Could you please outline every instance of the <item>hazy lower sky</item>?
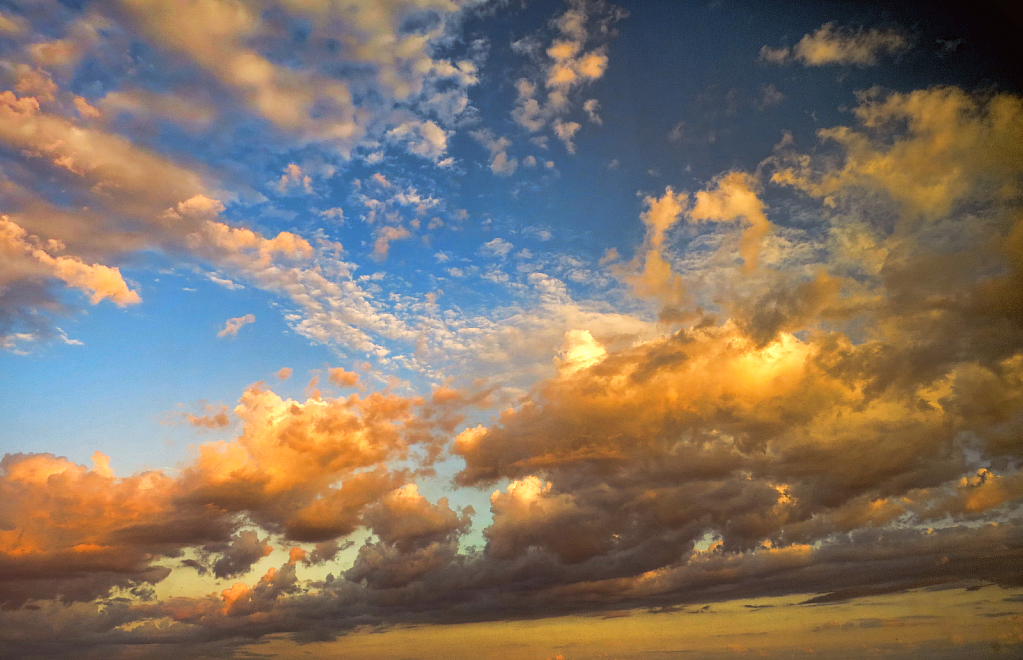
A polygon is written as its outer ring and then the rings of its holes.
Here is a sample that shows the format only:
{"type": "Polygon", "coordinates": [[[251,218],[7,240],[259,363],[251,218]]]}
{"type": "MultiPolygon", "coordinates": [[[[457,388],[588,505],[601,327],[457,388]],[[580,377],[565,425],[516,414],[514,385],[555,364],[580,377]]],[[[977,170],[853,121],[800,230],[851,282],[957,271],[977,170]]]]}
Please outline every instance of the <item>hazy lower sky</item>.
{"type": "Polygon", "coordinates": [[[940,11],[930,3],[397,0],[0,0],[0,658],[380,658],[540,660],[718,658],[969,658],[1023,654],[1023,74],[1016,59],[1021,24],[1005,3],[940,11]]]}

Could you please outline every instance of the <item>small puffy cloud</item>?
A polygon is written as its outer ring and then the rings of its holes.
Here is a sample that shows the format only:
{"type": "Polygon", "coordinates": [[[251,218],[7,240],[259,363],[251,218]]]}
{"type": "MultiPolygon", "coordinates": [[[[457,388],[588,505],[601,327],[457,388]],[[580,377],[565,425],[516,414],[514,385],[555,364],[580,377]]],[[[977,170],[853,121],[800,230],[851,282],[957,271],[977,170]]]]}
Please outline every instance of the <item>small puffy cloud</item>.
{"type": "Polygon", "coordinates": [[[360,378],[359,374],[349,371],[347,371],[343,368],[340,367],[336,368],[328,368],[328,381],[333,384],[339,387],[356,387],[359,383],[360,378]]]}
{"type": "Polygon", "coordinates": [[[506,152],[500,151],[494,155],[491,161],[490,166],[491,171],[501,176],[509,176],[514,173],[517,168],[517,158],[509,158],[506,152]]]}
{"type": "Polygon", "coordinates": [[[87,100],[79,96],[75,96],[73,102],[80,115],[84,119],[96,119],[101,117],[101,112],[96,108],[89,104],[87,100]]]}
{"type": "Polygon", "coordinates": [[[597,99],[589,99],[583,104],[583,108],[591,122],[600,126],[603,123],[599,113],[601,105],[597,99]]]}
{"type": "Polygon", "coordinates": [[[760,61],[772,64],[784,64],[794,61],[801,61],[804,66],[843,65],[872,66],[876,64],[879,55],[900,53],[910,47],[910,41],[904,34],[895,30],[880,30],[875,28],[855,30],[840,28],[834,23],[827,23],[813,33],[805,35],[792,49],[786,47],[774,48],[765,45],[760,52],[760,61]]]}
{"type": "Polygon", "coordinates": [[[502,176],[509,176],[514,173],[518,165],[518,159],[508,156],[507,149],[511,144],[510,140],[504,137],[497,137],[488,129],[474,131],[470,133],[480,144],[491,153],[490,168],[493,173],[502,176]]]}
{"type": "Polygon", "coordinates": [[[439,164],[442,160],[447,150],[448,133],[431,120],[424,121],[414,120],[400,124],[389,131],[386,135],[388,141],[405,144],[408,152],[439,164]]]}
{"type": "Polygon", "coordinates": [[[337,207],[331,207],[333,208],[326,209],[319,212],[320,216],[340,222],[343,222],[345,217],[343,208],[337,207]]]}
{"type": "Polygon", "coordinates": [[[313,194],[311,177],[303,171],[301,167],[295,163],[291,163],[284,168],[284,172],[277,183],[277,192],[284,193],[293,188],[299,188],[307,194],[313,194]]]}
{"type": "Polygon", "coordinates": [[[253,314],[247,314],[243,316],[231,318],[226,321],[224,326],[217,334],[217,338],[229,337],[234,337],[238,334],[239,329],[248,324],[254,323],[256,319],[253,314]]]}
{"type": "Polygon", "coordinates": [[[563,122],[560,118],[554,120],[552,127],[556,135],[563,143],[569,154],[575,154],[576,148],[572,139],[581,127],[580,123],[574,122],[563,122]]]}
{"type": "Polygon", "coordinates": [[[535,226],[527,226],[522,231],[522,235],[529,237],[545,242],[551,240],[553,236],[552,232],[546,228],[535,226]]]}
{"type": "Polygon", "coordinates": [[[292,374],[293,370],[289,367],[285,367],[277,371],[275,375],[279,380],[283,381],[289,379],[292,374]]]}
{"type": "Polygon", "coordinates": [[[410,238],[411,234],[405,227],[399,226],[382,226],[376,233],[376,238],[374,244],[374,257],[381,260],[386,258],[389,251],[390,243],[395,240],[400,240],[410,238]]]}
{"type": "Polygon", "coordinates": [[[481,254],[494,257],[504,258],[514,248],[513,244],[501,238],[496,238],[485,243],[480,249],[481,254]]]}

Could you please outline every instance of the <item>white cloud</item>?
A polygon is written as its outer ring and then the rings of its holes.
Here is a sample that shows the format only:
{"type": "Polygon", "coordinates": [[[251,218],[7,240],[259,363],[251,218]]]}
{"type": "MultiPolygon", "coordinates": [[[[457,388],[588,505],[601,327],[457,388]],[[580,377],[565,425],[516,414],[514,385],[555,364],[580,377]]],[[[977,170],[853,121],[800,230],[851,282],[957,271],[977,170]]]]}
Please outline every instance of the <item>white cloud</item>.
{"type": "Polygon", "coordinates": [[[480,252],[485,255],[493,256],[503,258],[513,249],[514,245],[511,243],[500,238],[496,238],[487,242],[480,248],[480,252]]]}

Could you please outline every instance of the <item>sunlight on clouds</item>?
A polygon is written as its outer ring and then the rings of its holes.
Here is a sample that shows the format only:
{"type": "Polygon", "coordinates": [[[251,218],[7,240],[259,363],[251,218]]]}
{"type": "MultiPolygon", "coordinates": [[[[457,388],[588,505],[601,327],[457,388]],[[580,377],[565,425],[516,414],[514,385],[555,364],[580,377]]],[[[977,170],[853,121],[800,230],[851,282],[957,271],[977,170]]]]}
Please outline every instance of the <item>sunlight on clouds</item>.
{"type": "Polygon", "coordinates": [[[1023,101],[978,28],[899,5],[881,25],[854,8],[824,20],[791,12],[788,43],[774,7],[748,6],[724,17],[717,6],[572,0],[546,3],[137,0],[85,5],[43,0],[4,7],[0,20],[0,207],[0,326],[5,454],[0,461],[0,645],[18,657],[175,658],[306,655],[549,658],[695,653],[709,658],[814,656],[975,657],[1020,649],[1023,471],[1023,101]]]}
{"type": "Polygon", "coordinates": [[[837,27],[835,23],[826,23],[813,33],[804,35],[793,48],[772,48],[765,45],[760,52],[760,61],[773,64],[783,64],[796,60],[802,61],[805,66],[818,66],[834,64],[843,65],[875,66],[879,54],[896,54],[909,48],[910,40],[903,34],[895,30],[881,30],[875,29],[854,31],[837,27]]]}
{"type": "Polygon", "coordinates": [[[224,327],[217,333],[217,337],[221,338],[229,336],[233,338],[236,336],[240,328],[248,324],[254,323],[256,319],[253,314],[246,314],[246,315],[229,319],[226,321],[224,327]]]}

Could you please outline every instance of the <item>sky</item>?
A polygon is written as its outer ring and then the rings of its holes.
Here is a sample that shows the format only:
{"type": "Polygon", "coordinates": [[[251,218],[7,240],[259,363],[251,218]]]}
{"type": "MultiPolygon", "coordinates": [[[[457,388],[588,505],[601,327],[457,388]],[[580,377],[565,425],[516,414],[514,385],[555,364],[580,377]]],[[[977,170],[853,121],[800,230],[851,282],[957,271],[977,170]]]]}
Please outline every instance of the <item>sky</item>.
{"type": "Polygon", "coordinates": [[[926,3],[410,0],[0,0],[0,658],[491,658],[499,660],[1014,657],[1023,652],[1023,75],[1016,59],[1020,24],[1005,2],[937,12],[926,3]]]}

